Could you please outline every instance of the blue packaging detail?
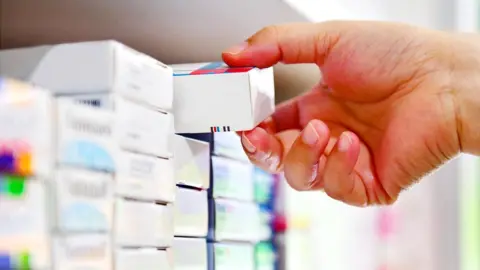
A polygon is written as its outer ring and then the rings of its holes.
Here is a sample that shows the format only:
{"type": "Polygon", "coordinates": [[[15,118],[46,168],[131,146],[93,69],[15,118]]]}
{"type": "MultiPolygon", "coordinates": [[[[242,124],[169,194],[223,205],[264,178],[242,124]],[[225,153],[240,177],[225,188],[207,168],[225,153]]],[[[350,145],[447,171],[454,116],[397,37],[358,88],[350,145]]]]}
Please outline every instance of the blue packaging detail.
{"type": "MultiPolygon", "coordinates": [[[[208,243],[207,246],[207,258],[208,270],[215,270],[215,248],[213,243],[208,243]]],[[[2,270],[1,267],[0,270],[2,270]]]]}
{"type": "Polygon", "coordinates": [[[215,203],[214,199],[209,198],[208,203],[208,216],[209,214],[208,221],[208,228],[207,241],[214,242],[215,240],[215,230],[216,226],[215,217],[215,212],[216,210],[215,203]]]}
{"type": "Polygon", "coordinates": [[[273,221],[275,216],[273,212],[268,207],[264,206],[260,206],[260,224],[261,228],[260,229],[261,233],[260,237],[265,241],[271,239],[273,236],[273,221]]]}
{"type": "Polygon", "coordinates": [[[5,173],[15,173],[15,159],[13,153],[9,152],[5,152],[7,153],[1,153],[0,156],[0,172],[5,173]]]}
{"type": "Polygon", "coordinates": [[[71,205],[67,208],[63,210],[63,213],[61,213],[61,219],[60,223],[63,230],[73,232],[90,232],[107,231],[109,228],[108,223],[105,216],[94,206],[88,203],[83,202],[79,202],[71,205]]]}
{"type": "Polygon", "coordinates": [[[12,266],[12,262],[11,258],[9,254],[1,253],[0,254],[0,270],[11,270],[12,266]]]}
{"type": "Polygon", "coordinates": [[[255,193],[255,201],[263,207],[268,208],[273,211],[274,207],[274,202],[275,176],[257,167],[255,167],[253,175],[254,179],[255,193]]]}
{"type": "Polygon", "coordinates": [[[68,144],[65,149],[60,158],[61,163],[77,167],[81,167],[89,169],[110,172],[115,172],[115,163],[113,158],[109,152],[98,145],[93,143],[89,141],[73,141],[68,144]]]}
{"type": "Polygon", "coordinates": [[[83,104],[94,107],[103,107],[101,99],[79,99],[78,101],[82,104],[83,104]]]}

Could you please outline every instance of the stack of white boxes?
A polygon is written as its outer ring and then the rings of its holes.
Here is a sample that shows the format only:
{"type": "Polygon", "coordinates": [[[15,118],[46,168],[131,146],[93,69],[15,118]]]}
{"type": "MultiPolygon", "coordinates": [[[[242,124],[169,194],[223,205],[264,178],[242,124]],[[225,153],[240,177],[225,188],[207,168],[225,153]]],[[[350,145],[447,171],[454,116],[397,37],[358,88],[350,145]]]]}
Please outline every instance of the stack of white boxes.
{"type": "Polygon", "coordinates": [[[254,167],[248,160],[241,147],[240,139],[235,133],[215,133],[213,137],[212,175],[211,212],[211,233],[209,237],[210,266],[209,270],[222,269],[238,269],[251,270],[255,269],[255,256],[254,248],[256,243],[264,239],[260,209],[254,199],[254,167]]]}
{"type": "Polygon", "coordinates": [[[28,85],[9,80],[0,79],[0,124],[9,127],[0,130],[1,148],[1,172],[5,175],[2,184],[5,188],[0,197],[0,216],[2,223],[0,230],[0,269],[72,269],[81,268],[110,269],[112,262],[111,235],[112,230],[114,175],[113,157],[116,153],[113,134],[114,126],[114,114],[64,100],[57,102],[50,92],[33,88],[28,85]]]}
{"type": "Polygon", "coordinates": [[[210,186],[210,145],[209,143],[176,135],[174,140],[175,152],[175,175],[177,186],[174,223],[175,222],[174,232],[175,236],[173,247],[175,270],[208,270],[207,253],[207,247],[208,221],[209,215],[208,210],[208,190],[210,186]]]}
{"type": "MultiPolygon", "coordinates": [[[[175,186],[173,154],[173,118],[170,112],[173,100],[173,83],[172,70],[158,61],[113,41],[68,44],[2,51],[0,55],[0,74],[29,82],[47,89],[56,95],[58,118],[58,163],[63,167],[56,168],[53,187],[57,195],[52,205],[58,207],[54,227],[61,237],[54,237],[55,269],[69,269],[73,267],[87,266],[99,269],[112,269],[112,256],[104,257],[101,265],[92,258],[93,251],[101,252],[100,242],[102,246],[102,254],[110,254],[110,245],[114,251],[114,269],[168,269],[170,265],[166,251],[173,243],[175,186]],[[82,263],[70,258],[75,253],[85,257],[82,263]],[[82,247],[89,252],[72,252],[68,250],[82,247]],[[65,260],[56,260],[67,256],[65,260]]],[[[50,126],[43,124],[38,128],[48,130],[50,126]]],[[[42,154],[56,148],[49,146],[42,154]]],[[[24,123],[25,129],[30,126],[24,123]]]]}
{"type": "MultiPolygon", "coordinates": [[[[0,269],[106,269],[186,269],[205,270],[207,266],[207,242],[209,226],[210,144],[174,135],[174,131],[188,133],[245,130],[253,128],[273,111],[273,69],[227,68],[219,63],[182,65],[174,76],[171,68],[152,58],[114,41],[97,41],[25,48],[0,51],[0,75],[19,81],[0,80],[0,125],[7,127],[0,130],[0,204],[0,269]],[[175,101],[172,95],[175,82],[175,101]],[[172,111],[175,106],[175,122],[172,111]]],[[[225,194],[216,195],[216,204],[234,208],[239,213],[226,216],[225,230],[217,230],[215,241],[256,241],[259,213],[252,203],[240,203],[252,199],[251,175],[243,175],[244,169],[232,168],[235,179],[226,181],[225,194]],[[244,221],[240,216],[253,218],[244,226],[240,226],[244,221]]],[[[214,159],[215,164],[221,163],[222,159],[214,159]]],[[[252,171],[250,166],[245,164],[245,169],[252,171]]],[[[241,269],[245,262],[238,261],[241,269]]]]}

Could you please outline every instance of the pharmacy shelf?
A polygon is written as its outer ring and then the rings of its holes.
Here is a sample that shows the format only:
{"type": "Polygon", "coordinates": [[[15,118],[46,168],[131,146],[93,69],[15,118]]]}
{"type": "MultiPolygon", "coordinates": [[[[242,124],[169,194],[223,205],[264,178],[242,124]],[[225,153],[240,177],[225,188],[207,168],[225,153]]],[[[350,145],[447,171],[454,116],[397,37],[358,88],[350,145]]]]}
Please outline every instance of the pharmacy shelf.
{"type": "MultiPolygon", "coordinates": [[[[90,0],[75,1],[53,0],[32,1],[28,0],[0,0],[0,48],[19,47],[45,44],[91,40],[114,39],[155,57],[166,64],[212,61],[220,60],[222,50],[243,40],[264,26],[278,23],[312,21],[312,17],[301,11],[304,7],[295,7],[289,2],[282,0],[250,0],[236,1],[180,0],[90,0]]],[[[277,96],[281,100],[308,89],[318,80],[318,72],[316,68],[308,65],[291,66],[277,66],[276,71],[277,96]]]]}

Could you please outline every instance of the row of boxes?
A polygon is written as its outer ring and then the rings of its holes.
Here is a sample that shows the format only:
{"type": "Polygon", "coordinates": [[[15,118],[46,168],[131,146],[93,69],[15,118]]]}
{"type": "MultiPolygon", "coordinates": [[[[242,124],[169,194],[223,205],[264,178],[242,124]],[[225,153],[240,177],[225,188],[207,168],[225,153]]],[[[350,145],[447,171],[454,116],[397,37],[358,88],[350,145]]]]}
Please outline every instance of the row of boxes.
{"type": "MultiPolygon", "coordinates": [[[[96,41],[5,50],[0,52],[0,75],[32,83],[50,89],[57,95],[67,96],[72,95],[78,96],[96,106],[115,108],[121,106],[116,100],[119,95],[128,100],[148,105],[155,109],[173,113],[175,120],[173,125],[176,133],[199,133],[250,130],[274,112],[274,84],[272,68],[260,69],[251,67],[241,68],[231,68],[222,63],[205,63],[176,65],[168,66],[152,58],[115,41],[96,41]],[[174,92],[170,91],[174,87],[174,92]]],[[[154,118],[148,118],[135,124],[149,125],[154,118]]],[[[125,119],[130,119],[127,110],[117,109],[125,119]]]]}
{"type": "MultiPolygon", "coordinates": [[[[151,256],[154,261],[162,253],[155,248],[167,248],[175,245],[173,235],[187,237],[203,237],[207,235],[208,225],[208,206],[207,193],[209,173],[209,144],[178,136],[174,136],[175,175],[173,171],[172,160],[159,158],[125,151],[117,156],[120,166],[114,166],[120,171],[116,172],[115,190],[112,186],[114,182],[110,173],[102,171],[90,171],[73,167],[66,169],[56,169],[57,179],[55,189],[58,195],[54,204],[62,215],[55,218],[59,231],[76,232],[92,232],[81,237],[77,235],[54,238],[54,254],[61,253],[71,245],[90,245],[96,241],[104,243],[103,250],[104,257],[88,258],[88,264],[107,266],[110,261],[105,255],[112,244],[105,232],[115,224],[115,245],[120,248],[115,251],[115,262],[122,261],[123,255],[129,258],[151,256]],[[181,186],[197,187],[193,189],[171,186],[173,175],[181,186]],[[150,201],[176,202],[173,206],[145,202],[150,201]],[[142,201],[132,201],[114,197],[125,197],[142,201]],[[111,214],[115,204],[115,213],[111,214]],[[84,241],[80,239],[94,239],[84,241]],[[87,196],[88,203],[84,202],[87,196]]],[[[209,214],[215,217],[214,226],[215,230],[210,230],[209,239],[213,241],[244,241],[252,243],[268,238],[269,228],[262,236],[259,207],[254,202],[254,168],[243,163],[248,170],[237,164],[224,160],[215,170],[223,168],[226,174],[221,179],[226,183],[242,185],[242,180],[251,182],[246,184],[248,197],[234,196],[227,200],[229,193],[220,192],[216,200],[209,201],[215,206],[209,214]],[[243,171],[247,178],[231,177],[243,171]],[[244,217],[249,217],[246,223],[244,217]]],[[[48,263],[48,241],[49,229],[44,220],[42,233],[33,234],[43,239],[32,241],[42,243],[38,250],[45,251],[44,255],[35,255],[35,261],[31,264],[40,266],[48,263]]],[[[85,258],[81,256],[65,260],[59,255],[54,255],[56,265],[68,268],[73,264],[85,263],[85,258]]],[[[219,250],[230,249],[237,250],[237,244],[218,243],[219,250]]],[[[35,184],[41,188],[40,182],[27,182],[32,184],[33,190],[29,194],[41,195],[46,190],[35,190],[35,184]]],[[[71,103],[68,109],[80,108],[85,111],[97,111],[96,109],[71,103]]],[[[44,205],[45,198],[40,198],[30,204],[33,208],[44,205]]],[[[222,265],[222,251],[215,256],[218,265],[222,265]]],[[[25,213],[46,213],[46,210],[36,209],[25,213]]],[[[76,163],[89,168],[90,163],[76,163]]],[[[176,241],[187,241],[187,238],[177,238],[176,241]]],[[[201,239],[195,239],[199,243],[207,243],[201,239]]],[[[253,249],[254,245],[247,244],[248,248],[253,249]]],[[[12,237],[16,235],[7,233],[12,237]]],[[[102,167],[92,166],[97,169],[102,167]]]]}
{"type": "MultiPolygon", "coordinates": [[[[122,177],[116,178],[117,157],[129,154],[121,146],[117,147],[117,120],[114,113],[79,104],[72,100],[54,98],[50,92],[9,80],[2,80],[2,105],[1,109],[2,120],[15,119],[28,120],[17,126],[6,123],[7,129],[2,130],[2,147],[1,158],[4,192],[2,199],[4,210],[2,222],[6,229],[1,234],[2,268],[69,269],[76,267],[96,267],[102,269],[111,269],[113,247],[135,246],[170,247],[173,239],[173,211],[170,205],[158,205],[154,202],[139,205],[116,196],[115,182],[122,181],[122,177]],[[79,246],[81,252],[71,252],[79,246]],[[137,222],[142,217],[146,223],[137,222]],[[79,261],[74,258],[84,259],[79,261]]],[[[175,190],[174,178],[170,177],[172,196],[163,191],[163,199],[170,197],[171,203],[175,190]]],[[[161,178],[169,174],[156,176],[161,178]]]]}
{"type": "MultiPolygon", "coordinates": [[[[15,258],[20,257],[35,269],[49,269],[52,252],[56,269],[68,269],[76,265],[95,265],[101,269],[109,269],[111,262],[108,252],[113,245],[108,233],[113,229],[115,237],[115,245],[120,248],[166,248],[172,246],[174,232],[180,235],[207,235],[208,212],[206,191],[193,191],[194,196],[185,189],[175,187],[174,171],[176,166],[180,183],[200,187],[208,187],[209,163],[209,146],[178,136],[174,137],[175,150],[180,153],[176,163],[169,159],[115,149],[113,133],[114,126],[111,113],[63,99],[56,100],[46,91],[31,89],[27,91],[28,86],[17,82],[2,80],[3,105],[1,110],[4,117],[28,116],[30,126],[24,125],[18,130],[9,130],[1,137],[10,138],[2,143],[2,171],[20,176],[6,175],[2,181],[6,196],[2,196],[1,205],[4,210],[1,249],[10,253],[4,255],[2,266],[20,265],[15,258]],[[59,255],[72,245],[82,245],[86,248],[99,241],[103,243],[101,254],[94,258],[89,256],[64,259],[59,255]],[[49,154],[35,155],[25,158],[17,158],[19,149],[11,139],[42,149],[51,148],[49,154]],[[204,209],[197,209],[205,227],[199,231],[192,222],[197,217],[184,205],[198,198],[201,203],[202,194],[204,199],[204,209]],[[97,147],[92,150],[83,145],[74,151],[55,151],[55,145],[71,145],[79,142],[92,144],[97,147]],[[45,138],[57,138],[57,142],[44,141],[45,145],[33,143],[41,133],[46,133],[45,138]],[[39,122],[49,122],[62,124],[47,126],[39,130],[31,129],[39,122]],[[46,114],[38,113],[37,105],[43,108],[52,108],[46,114]],[[173,205],[162,205],[154,202],[174,202],[177,196],[179,203],[173,205]],[[189,146],[196,146],[202,150],[198,154],[189,146]],[[23,208],[22,216],[15,212],[14,208],[23,208]],[[28,182],[23,175],[32,175],[28,182]],[[49,211],[48,206],[54,207],[55,211],[49,211]],[[31,227],[20,226],[16,223],[22,223],[31,227]],[[56,115],[60,120],[52,120],[56,115]],[[18,88],[26,91],[19,93],[18,88]],[[192,170],[200,170],[196,174],[192,170]],[[123,198],[140,200],[134,201],[123,198]]],[[[117,249],[118,254],[133,254],[123,249],[117,249]]],[[[26,149],[25,154],[29,154],[31,149],[26,149]]]]}
{"type": "MultiPolygon", "coordinates": [[[[222,184],[210,190],[210,153],[208,144],[178,136],[173,132],[218,132],[251,129],[273,111],[273,78],[271,69],[227,68],[221,64],[179,65],[172,68],[115,41],[67,44],[0,51],[0,74],[27,81],[50,91],[32,90],[34,86],[8,80],[0,80],[1,96],[0,122],[7,129],[0,131],[1,145],[0,171],[4,174],[0,199],[0,220],[5,220],[6,230],[0,229],[0,268],[67,269],[82,267],[98,269],[163,269],[172,265],[170,253],[174,253],[175,269],[206,269],[206,264],[197,256],[207,249],[207,240],[213,242],[219,239],[256,242],[262,238],[261,211],[247,191],[254,188],[241,182],[242,178],[252,178],[250,166],[215,159],[215,167],[224,167],[227,171],[222,184]],[[253,216],[246,227],[238,227],[242,216],[253,216]],[[245,191],[238,193],[234,191],[240,187],[245,191]],[[216,200],[208,200],[214,192],[216,200]],[[20,214],[11,209],[21,209],[20,214]],[[203,91],[191,91],[199,87],[203,91]]],[[[219,257],[209,265],[221,265],[222,252],[217,252],[219,257]]],[[[223,243],[212,243],[208,247],[236,245],[223,243]]]]}
{"type": "MultiPolygon", "coordinates": [[[[211,139],[212,145],[212,186],[211,199],[212,211],[214,218],[211,222],[211,227],[215,233],[213,237],[209,238],[213,246],[218,246],[220,251],[214,248],[212,256],[216,258],[223,249],[233,250],[244,258],[244,263],[234,265],[237,260],[230,258],[231,263],[227,269],[240,269],[239,265],[249,269],[263,270],[276,268],[276,251],[272,240],[273,236],[272,223],[275,217],[274,210],[274,188],[275,180],[274,176],[250,164],[241,145],[239,136],[233,133],[214,133],[211,139]]],[[[221,258],[215,260],[215,270],[222,269],[218,264],[222,262],[221,258]]]]}

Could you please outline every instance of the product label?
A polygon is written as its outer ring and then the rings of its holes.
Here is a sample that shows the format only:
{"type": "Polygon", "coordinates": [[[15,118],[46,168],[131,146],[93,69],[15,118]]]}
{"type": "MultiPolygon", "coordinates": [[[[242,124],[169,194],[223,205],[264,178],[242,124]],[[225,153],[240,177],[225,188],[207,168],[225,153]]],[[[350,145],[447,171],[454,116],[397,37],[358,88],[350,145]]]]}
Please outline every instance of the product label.
{"type": "Polygon", "coordinates": [[[87,105],[94,107],[102,107],[102,100],[100,99],[81,99],[77,100],[79,103],[87,105]]]}
{"type": "Polygon", "coordinates": [[[106,241],[104,240],[88,243],[83,242],[78,242],[65,240],[64,243],[65,255],[71,259],[80,259],[78,258],[87,259],[103,258],[106,254],[106,241]]]}
{"type": "Polygon", "coordinates": [[[113,113],[72,102],[67,99],[59,102],[59,106],[58,115],[59,119],[58,150],[59,163],[79,167],[95,170],[114,172],[115,168],[114,156],[117,151],[117,146],[114,134],[115,118],[113,113]]]}
{"type": "Polygon", "coordinates": [[[55,269],[70,270],[91,270],[112,269],[112,252],[109,238],[110,236],[106,234],[83,234],[79,235],[72,235],[64,237],[59,237],[54,239],[55,263],[55,269]]]}
{"type": "Polygon", "coordinates": [[[152,156],[133,153],[125,151],[121,151],[117,161],[116,186],[116,191],[118,195],[128,198],[154,201],[169,202],[173,202],[175,195],[174,169],[172,160],[159,158],[152,156]]]}
{"type": "Polygon", "coordinates": [[[95,232],[108,230],[111,226],[111,217],[113,214],[113,180],[112,176],[106,173],[100,173],[69,169],[60,171],[56,181],[59,213],[59,226],[61,231],[88,232],[92,231],[95,232]]]}
{"type": "Polygon", "coordinates": [[[155,165],[154,162],[150,161],[146,159],[132,158],[131,161],[129,169],[130,173],[131,176],[141,178],[146,180],[150,180],[154,178],[154,176],[152,173],[155,165]]]}
{"type": "Polygon", "coordinates": [[[101,198],[106,196],[108,185],[107,183],[88,183],[76,181],[72,180],[73,181],[69,181],[69,185],[68,189],[72,195],[77,196],[91,198],[95,199],[96,198],[101,198]]]}
{"type": "Polygon", "coordinates": [[[98,123],[92,122],[92,119],[84,119],[71,114],[67,114],[67,120],[69,124],[70,128],[78,132],[85,133],[89,133],[98,136],[111,136],[112,134],[112,124],[110,123],[98,123]]]}

